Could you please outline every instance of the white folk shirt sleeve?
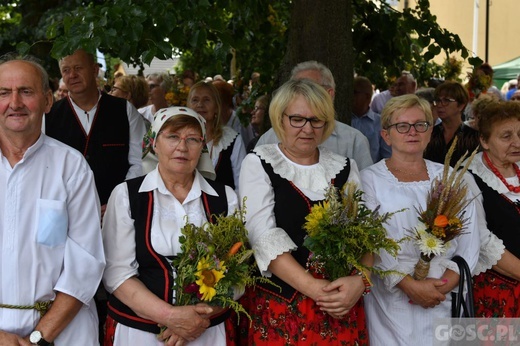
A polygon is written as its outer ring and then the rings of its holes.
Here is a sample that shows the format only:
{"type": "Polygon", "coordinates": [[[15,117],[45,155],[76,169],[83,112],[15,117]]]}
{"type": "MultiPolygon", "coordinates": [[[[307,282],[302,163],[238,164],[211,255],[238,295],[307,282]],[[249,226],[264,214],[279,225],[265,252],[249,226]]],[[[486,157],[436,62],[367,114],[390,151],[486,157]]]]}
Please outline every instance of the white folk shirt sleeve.
{"type": "Polygon", "coordinates": [[[146,131],[144,120],[136,108],[131,103],[127,101],[127,113],[129,125],[129,147],[128,160],[130,167],[126,175],[126,179],[134,178],[142,175],[142,141],[146,131]]]}
{"type": "Polygon", "coordinates": [[[239,192],[239,181],[240,173],[242,162],[245,156],[246,156],[246,152],[244,144],[239,135],[235,141],[231,156],[231,161],[232,167],[235,186],[235,191],[239,192]]]}
{"type": "Polygon", "coordinates": [[[240,177],[240,202],[246,197],[245,205],[246,213],[246,224],[249,240],[254,251],[256,261],[262,275],[270,277],[271,273],[267,270],[271,261],[285,252],[289,252],[298,249],[296,245],[282,228],[277,227],[274,212],[274,191],[272,187],[271,182],[260,161],[259,157],[254,154],[248,154],[243,161],[240,177]]]}
{"type": "MultiPolygon", "coordinates": [[[[27,305],[55,299],[56,290],[67,294],[86,304],[55,341],[56,346],[73,344],[78,340],[82,340],[82,345],[94,345],[97,341],[97,317],[92,299],[98,287],[105,264],[100,228],[100,208],[92,172],[80,153],[65,145],[42,134],[36,143],[28,149],[21,161],[12,168],[4,156],[0,154],[0,302],[4,304],[27,305]]],[[[20,335],[28,335],[39,321],[39,314],[34,310],[0,309],[0,323],[2,330],[14,332],[20,335]]]]}

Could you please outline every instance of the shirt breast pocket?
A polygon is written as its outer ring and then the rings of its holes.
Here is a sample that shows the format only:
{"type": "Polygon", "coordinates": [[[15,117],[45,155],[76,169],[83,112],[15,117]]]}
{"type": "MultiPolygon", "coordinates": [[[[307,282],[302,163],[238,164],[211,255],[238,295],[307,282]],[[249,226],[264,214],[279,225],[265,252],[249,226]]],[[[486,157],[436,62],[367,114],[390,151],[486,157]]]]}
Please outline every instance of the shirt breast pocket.
{"type": "Polygon", "coordinates": [[[51,247],[59,246],[64,244],[67,238],[68,222],[68,215],[65,201],[45,199],[39,199],[37,202],[37,226],[36,239],[37,243],[51,247]]]}

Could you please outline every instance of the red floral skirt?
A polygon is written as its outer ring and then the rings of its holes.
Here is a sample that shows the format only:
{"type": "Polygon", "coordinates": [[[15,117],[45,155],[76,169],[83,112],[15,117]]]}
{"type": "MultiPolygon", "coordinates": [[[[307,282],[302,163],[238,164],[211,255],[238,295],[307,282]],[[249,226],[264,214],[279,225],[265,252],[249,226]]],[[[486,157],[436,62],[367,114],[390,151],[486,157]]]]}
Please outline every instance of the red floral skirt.
{"type": "Polygon", "coordinates": [[[476,317],[496,317],[501,318],[505,317],[512,318],[516,318],[520,317],[520,282],[502,275],[493,270],[489,270],[474,277],[474,300],[476,317]]]}
{"type": "Polygon", "coordinates": [[[245,295],[239,300],[252,318],[252,322],[241,313],[239,326],[237,326],[236,315],[226,322],[226,330],[228,341],[228,345],[237,346],[249,345],[253,346],[298,345],[368,345],[369,343],[362,298],[357,303],[343,319],[335,319],[321,311],[312,299],[298,293],[291,303],[259,288],[246,289],[245,295]]]}

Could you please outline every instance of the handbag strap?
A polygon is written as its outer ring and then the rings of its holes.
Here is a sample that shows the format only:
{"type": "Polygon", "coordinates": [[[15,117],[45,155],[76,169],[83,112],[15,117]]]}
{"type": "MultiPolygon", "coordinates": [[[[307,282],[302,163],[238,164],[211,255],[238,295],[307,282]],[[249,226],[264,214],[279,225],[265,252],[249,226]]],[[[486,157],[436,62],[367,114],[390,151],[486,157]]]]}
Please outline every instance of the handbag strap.
{"type": "Polygon", "coordinates": [[[468,318],[475,317],[475,314],[473,302],[473,289],[471,272],[467,263],[463,257],[457,255],[452,258],[452,261],[456,262],[458,266],[459,270],[459,285],[457,293],[452,293],[452,317],[456,318],[461,317],[461,312],[463,317],[468,318]],[[466,286],[466,297],[464,293],[465,293],[464,286],[466,286]]]}

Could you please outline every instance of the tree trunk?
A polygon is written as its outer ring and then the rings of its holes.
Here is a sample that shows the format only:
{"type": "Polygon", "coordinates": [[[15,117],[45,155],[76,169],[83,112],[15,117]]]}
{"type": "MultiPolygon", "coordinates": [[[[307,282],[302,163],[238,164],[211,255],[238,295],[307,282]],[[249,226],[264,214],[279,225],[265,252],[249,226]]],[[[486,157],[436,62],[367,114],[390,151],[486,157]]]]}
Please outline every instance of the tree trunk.
{"type": "Polygon", "coordinates": [[[352,16],[352,0],[295,0],[291,14],[287,51],[280,69],[280,84],[289,78],[291,69],[297,64],[304,61],[315,60],[324,64],[332,71],[336,84],[335,108],[339,121],[350,123],[351,113],[351,103],[353,92],[352,16]]]}

